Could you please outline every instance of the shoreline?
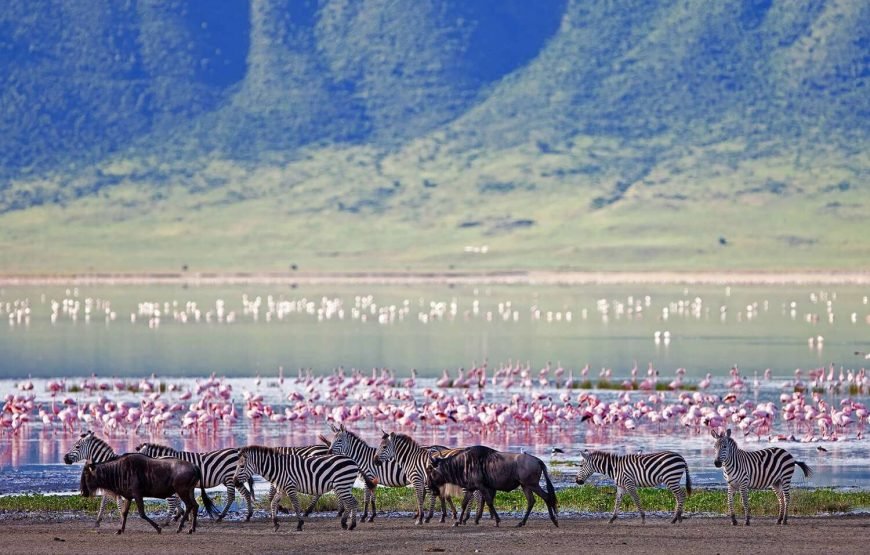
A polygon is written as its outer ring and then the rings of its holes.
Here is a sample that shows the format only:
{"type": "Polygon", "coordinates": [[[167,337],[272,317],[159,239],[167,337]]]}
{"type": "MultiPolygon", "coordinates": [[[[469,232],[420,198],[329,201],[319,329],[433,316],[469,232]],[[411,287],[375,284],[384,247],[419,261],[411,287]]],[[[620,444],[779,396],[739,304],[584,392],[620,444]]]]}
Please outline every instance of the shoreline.
{"type": "Polygon", "coordinates": [[[0,275],[0,286],[75,285],[182,285],[205,286],[228,285],[554,285],[837,285],[870,285],[870,271],[832,272],[816,271],[553,271],[518,270],[512,271],[390,272],[177,272],[123,273],[104,272],[63,274],[16,274],[0,275]]]}

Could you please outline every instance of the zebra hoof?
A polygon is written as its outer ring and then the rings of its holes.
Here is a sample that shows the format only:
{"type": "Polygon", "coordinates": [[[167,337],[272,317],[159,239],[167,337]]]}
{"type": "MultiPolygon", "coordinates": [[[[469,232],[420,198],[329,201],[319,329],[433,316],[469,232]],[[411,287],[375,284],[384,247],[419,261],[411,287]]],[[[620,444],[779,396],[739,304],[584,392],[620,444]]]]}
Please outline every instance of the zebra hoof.
{"type": "Polygon", "coordinates": [[[192,527],[188,532],[189,535],[194,533],[195,530],[192,527]]]}
{"type": "Polygon", "coordinates": [[[116,535],[120,535],[123,534],[123,530],[120,530],[120,529],[116,531],[116,535]]]}
{"type": "Polygon", "coordinates": [[[303,525],[303,521],[299,521],[297,525],[297,531],[302,531],[303,525]]]}
{"type": "Polygon", "coordinates": [[[517,523],[516,527],[519,528],[524,526],[525,524],[525,522],[521,521],[522,522],[517,523]]]}
{"type": "Polygon", "coordinates": [[[352,520],[350,526],[349,525],[349,530],[353,530],[356,528],[357,524],[356,520],[352,520]]]}

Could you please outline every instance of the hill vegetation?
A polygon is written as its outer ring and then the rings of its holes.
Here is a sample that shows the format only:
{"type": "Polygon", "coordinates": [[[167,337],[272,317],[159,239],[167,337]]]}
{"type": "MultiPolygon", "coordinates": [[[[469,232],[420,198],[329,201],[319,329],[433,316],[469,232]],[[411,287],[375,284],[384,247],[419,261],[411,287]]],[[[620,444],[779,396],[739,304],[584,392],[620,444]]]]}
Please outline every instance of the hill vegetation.
{"type": "Polygon", "coordinates": [[[440,0],[253,0],[246,2],[9,0],[0,20],[0,267],[4,273],[193,270],[417,270],[537,268],[606,269],[869,269],[870,131],[870,3],[839,0],[606,1],[440,0]]]}

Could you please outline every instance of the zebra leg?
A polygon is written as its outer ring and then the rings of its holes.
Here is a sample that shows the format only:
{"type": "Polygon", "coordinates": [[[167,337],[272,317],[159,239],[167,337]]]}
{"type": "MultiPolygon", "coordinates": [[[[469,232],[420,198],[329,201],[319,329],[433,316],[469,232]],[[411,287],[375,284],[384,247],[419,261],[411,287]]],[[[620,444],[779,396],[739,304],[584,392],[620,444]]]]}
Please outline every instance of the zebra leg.
{"type": "Polygon", "coordinates": [[[370,501],[373,495],[371,488],[366,487],[364,493],[364,511],[361,518],[361,522],[366,522],[368,517],[368,509],[370,501]]]}
{"type": "Polygon", "coordinates": [[[245,520],[250,522],[253,512],[253,499],[251,493],[243,486],[239,488],[239,489],[246,502],[248,510],[247,515],[245,520]]]}
{"type": "Polygon", "coordinates": [[[783,502],[784,506],[783,511],[783,520],[782,524],[787,526],[788,512],[790,501],[790,493],[789,484],[783,484],[783,502]]]}
{"type": "Polygon", "coordinates": [[[297,531],[301,531],[304,523],[304,518],[300,506],[295,486],[288,489],[286,493],[290,499],[294,509],[297,515],[298,520],[297,527],[297,531]]]}
{"type": "Polygon", "coordinates": [[[609,521],[612,524],[616,519],[619,513],[620,508],[622,499],[625,492],[624,488],[621,486],[617,486],[614,510],[613,514],[609,521]]]}
{"type": "Polygon", "coordinates": [[[467,521],[466,513],[471,496],[470,492],[466,491],[465,495],[463,497],[460,516],[458,521],[454,522],[453,526],[456,527],[466,523],[466,519],[467,521]]]}
{"type": "MultiPolygon", "coordinates": [[[[479,521],[482,515],[484,508],[484,504],[485,504],[482,492],[480,490],[476,490],[473,495],[473,498],[477,500],[478,504],[477,515],[477,520],[479,521]]],[[[492,518],[492,515],[489,516],[492,518]]]]}
{"type": "MultiPolygon", "coordinates": [[[[271,508],[272,501],[274,497],[275,497],[277,493],[277,489],[274,484],[270,484],[270,488],[267,497],[267,503],[271,508]]],[[[289,510],[281,505],[280,504],[280,498],[282,494],[278,494],[279,502],[277,509],[280,512],[289,514],[289,510]]]]}
{"type": "Polygon", "coordinates": [[[679,483],[668,485],[675,497],[676,503],[676,507],[674,516],[671,522],[672,524],[682,522],[683,518],[682,517],[685,498],[685,493],[679,483]]]}
{"type": "MultiPolygon", "coordinates": [[[[280,495],[276,495],[272,494],[269,499],[269,504],[274,527],[274,531],[277,532],[279,525],[277,517],[277,513],[279,508],[280,495]]],[[[272,493],[273,485],[270,489],[270,493],[272,493]]]]}
{"type": "Polygon", "coordinates": [[[121,517],[122,517],[120,529],[116,531],[116,534],[122,534],[125,530],[128,515],[130,507],[131,500],[124,497],[123,506],[121,512],[121,517]]]}
{"type": "Polygon", "coordinates": [[[745,521],[745,525],[748,526],[750,525],[750,517],[749,494],[749,487],[745,485],[741,487],[741,496],[744,507],[745,521]]]}
{"type": "Polygon", "coordinates": [[[220,522],[226,515],[229,509],[232,505],[235,499],[235,486],[232,477],[229,477],[224,483],[227,489],[227,498],[224,509],[221,513],[217,518],[217,521],[220,522]]]}
{"type": "Polygon", "coordinates": [[[351,516],[351,522],[349,528],[346,523],[347,519],[346,513],[342,520],[342,528],[350,530],[355,529],[357,522],[357,514],[358,502],[349,489],[339,496],[343,504],[351,516]]]}
{"type": "MultiPolygon", "coordinates": [[[[100,506],[98,512],[97,519],[94,527],[99,528],[103,515],[105,504],[106,506],[108,494],[104,493],[101,498],[100,506]]],[[[116,500],[119,505],[119,511],[120,509],[121,498],[117,497],[116,500]]]]}
{"type": "Polygon", "coordinates": [[[642,524],[646,523],[645,522],[645,514],[643,510],[640,502],[640,498],[636,489],[634,485],[627,485],[627,490],[629,494],[634,501],[640,514],[642,520],[642,524]]]}
{"type": "Polygon", "coordinates": [[[731,518],[732,525],[736,526],[737,524],[734,507],[734,487],[729,482],[727,493],[727,501],[729,514],[731,518]]]}
{"type": "Polygon", "coordinates": [[[783,514],[784,502],[782,488],[780,482],[775,482],[771,487],[776,495],[778,503],[778,519],[776,524],[782,524],[783,518],[783,514]]]}
{"type": "Polygon", "coordinates": [[[444,503],[443,496],[433,490],[429,492],[431,493],[430,505],[428,514],[425,518],[425,523],[429,523],[434,514],[434,510],[437,496],[441,500],[442,508],[442,513],[445,508],[444,503]]]}
{"type": "MultiPolygon", "coordinates": [[[[376,494],[377,486],[376,486],[370,490],[371,495],[370,499],[372,512],[368,522],[373,522],[377,513],[376,508],[376,494]]],[[[365,518],[363,518],[362,521],[365,522],[365,518]]]]}
{"type": "Polygon", "coordinates": [[[415,490],[417,498],[417,507],[418,513],[417,518],[415,524],[419,525],[423,525],[423,519],[425,514],[425,510],[424,506],[426,490],[423,480],[415,480],[415,490]]]}
{"type": "MultiPolygon", "coordinates": [[[[309,506],[308,506],[304,512],[304,516],[307,517],[314,511],[315,507],[321,496],[321,495],[317,494],[313,496],[309,506]]],[[[339,515],[340,517],[343,511],[343,507],[341,503],[339,503],[339,515]]]]}

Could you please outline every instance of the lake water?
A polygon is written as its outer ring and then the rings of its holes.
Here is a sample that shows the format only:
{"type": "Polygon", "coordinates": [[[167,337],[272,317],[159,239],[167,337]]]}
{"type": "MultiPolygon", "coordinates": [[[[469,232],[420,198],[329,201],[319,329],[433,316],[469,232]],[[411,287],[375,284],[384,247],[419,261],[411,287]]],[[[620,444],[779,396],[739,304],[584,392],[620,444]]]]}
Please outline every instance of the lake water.
{"type": "MultiPolygon", "coordinates": [[[[727,386],[731,366],[737,364],[749,385],[769,367],[773,377],[739,390],[733,403],[779,403],[781,394],[794,392],[794,371],[834,365],[836,374],[861,368],[870,343],[870,309],[867,288],[622,286],[595,287],[286,287],[97,287],[4,287],[0,297],[0,395],[34,395],[31,421],[15,432],[0,430],[0,494],[24,491],[75,491],[80,468],[64,466],[60,460],[82,429],[95,423],[79,419],[73,432],[42,424],[35,412],[67,397],[80,408],[123,402],[136,407],[147,397],[137,386],[143,377],[163,386],[162,400],[172,404],[214,372],[233,393],[229,403],[238,407],[239,419],[227,425],[181,432],[181,411],[158,430],[129,426],[106,435],[119,452],[151,439],[194,451],[254,443],[293,445],[313,443],[334,408],[357,405],[369,415],[348,424],[374,444],[382,427],[407,431],[423,443],[462,445],[481,442],[497,448],[528,451],[551,463],[559,487],[571,483],[571,466],[582,448],[615,449],[628,452],[674,449],[686,456],[696,485],[720,487],[722,473],[712,466],[712,442],[705,430],[691,429],[674,421],[660,425],[640,420],[636,429],[594,426],[590,421],[571,420],[540,426],[521,425],[484,429],[478,424],[420,422],[402,429],[397,420],[379,420],[370,414],[386,405],[404,410],[433,402],[437,378],[446,367],[455,379],[457,369],[487,360],[490,372],[511,360],[527,363],[536,382],[528,387],[490,383],[472,400],[472,390],[442,390],[461,404],[507,407],[521,402],[540,407],[580,406],[581,389],[566,391],[552,377],[559,365],[579,381],[581,367],[589,364],[589,380],[597,382],[601,368],[611,368],[611,381],[621,383],[637,360],[639,381],[651,362],[666,384],[678,368],[686,368],[686,384],[697,384],[708,371],[715,376],[707,404],[714,406],[733,390],[727,386]],[[311,376],[333,375],[336,367],[361,369],[368,376],[373,368],[392,368],[396,382],[384,399],[373,399],[364,383],[341,389],[321,381],[296,383],[298,368],[310,368],[311,376]],[[291,423],[244,416],[245,396],[257,394],[270,411],[322,411],[291,423]],[[538,385],[539,369],[551,362],[550,383],[538,385]],[[401,386],[414,367],[421,377],[410,388],[401,386]],[[64,390],[53,397],[48,389],[62,378],[64,390]],[[104,383],[106,390],[88,389],[88,384],[104,383]],[[550,455],[553,446],[562,448],[566,454],[550,455]],[[277,382],[279,366],[287,380],[277,382]],[[20,390],[27,381],[34,389],[20,390]]],[[[777,441],[817,470],[812,481],[796,480],[800,485],[870,488],[870,444],[863,437],[864,423],[853,422],[833,437],[823,437],[809,425],[801,430],[777,417],[770,431],[742,438],[748,448],[765,447],[777,441]]],[[[820,392],[812,402],[838,407],[844,398],[867,404],[867,398],[842,386],[820,392]]],[[[662,392],[659,406],[680,404],[679,392],[662,392]]],[[[632,391],[625,404],[643,403],[650,392],[632,391]]],[[[592,393],[609,403],[622,393],[595,389],[592,393]]]]}

